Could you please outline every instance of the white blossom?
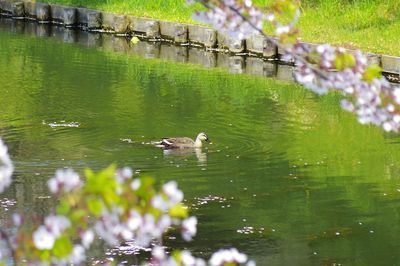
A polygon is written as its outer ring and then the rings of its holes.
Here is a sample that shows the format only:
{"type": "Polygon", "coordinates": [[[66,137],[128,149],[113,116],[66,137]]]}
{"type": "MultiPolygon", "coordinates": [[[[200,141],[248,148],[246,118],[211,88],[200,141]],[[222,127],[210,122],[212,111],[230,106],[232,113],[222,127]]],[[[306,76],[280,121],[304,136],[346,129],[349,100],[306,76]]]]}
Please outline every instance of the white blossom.
{"type": "Polygon", "coordinates": [[[83,233],[81,237],[82,239],[82,245],[87,249],[89,248],[92,243],[94,239],[94,234],[93,230],[89,229],[90,230],[87,230],[83,233]]]}
{"type": "Polygon", "coordinates": [[[246,263],[247,261],[247,257],[245,254],[241,253],[236,249],[234,248],[230,248],[232,249],[223,249],[217,252],[212,255],[209,261],[210,266],[220,266],[225,264],[226,263],[246,263]]]}
{"type": "Polygon", "coordinates": [[[177,183],[174,181],[169,181],[168,183],[164,184],[162,189],[164,193],[168,196],[171,204],[170,205],[170,206],[181,202],[182,201],[184,196],[182,191],[178,189],[177,183]]]}
{"type": "Polygon", "coordinates": [[[44,224],[48,231],[53,234],[55,238],[58,238],[62,234],[65,229],[71,226],[71,223],[67,217],[58,215],[50,215],[45,218],[44,224]]]}
{"type": "Polygon", "coordinates": [[[48,183],[48,187],[50,191],[54,194],[58,193],[61,191],[65,192],[69,192],[75,189],[80,187],[82,185],[82,181],[80,179],[79,175],[71,169],[60,169],[56,171],[55,177],[49,179],[48,183]]]}
{"type": "Polygon", "coordinates": [[[45,226],[40,226],[33,234],[33,241],[36,248],[42,250],[49,250],[53,248],[56,239],[55,236],[51,233],[49,232],[45,226]]]}
{"type": "Polygon", "coordinates": [[[138,229],[142,223],[142,218],[140,214],[136,211],[135,210],[131,210],[129,214],[129,216],[127,222],[127,226],[130,230],[134,231],[138,229]]]}
{"type": "MultiPolygon", "coordinates": [[[[212,24],[214,28],[229,35],[234,38],[239,39],[244,39],[254,34],[258,34],[262,27],[265,17],[259,8],[254,7],[252,1],[248,0],[245,0],[244,5],[232,0],[221,0],[218,5],[215,2],[213,8],[205,12],[197,12],[193,15],[193,19],[206,23],[212,24]]],[[[195,1],[190,0],[189,3],[193,3],[195,1]]]]}
{"type": "Polygon", "coordinates": [[[194,236],[196,235],[197,231],[197,218],[193,216],[192,216],[182,222],[182,235],[183,239],[187,241],[191,241],[194,236]]]}
{"type": "Polygon", "coordinates": [[[74,264],[80,264],[84,262],[86,258],[85,252],[85,248],[81,245],[74,245],[73,248],[72,253],[70,257],[70,262],[72,262],[74,264]]]}
{"type": "Polygon", "coordinates": [[[0,138],[0,164],[1,162],[0,169],[0,193],[1,193],[10,185],[12,181],[11,177],[14,170],[14,167],[12,162],[9,156],[7,147],[6,146],[2,140],[0,138]]]}
{"type": "Polygon", "coordinates": [[[137,178],[135,179],[131,182],[131,189],[135,191],[140,188],[141,182],[139,181],[141,180],[137,178]]]}

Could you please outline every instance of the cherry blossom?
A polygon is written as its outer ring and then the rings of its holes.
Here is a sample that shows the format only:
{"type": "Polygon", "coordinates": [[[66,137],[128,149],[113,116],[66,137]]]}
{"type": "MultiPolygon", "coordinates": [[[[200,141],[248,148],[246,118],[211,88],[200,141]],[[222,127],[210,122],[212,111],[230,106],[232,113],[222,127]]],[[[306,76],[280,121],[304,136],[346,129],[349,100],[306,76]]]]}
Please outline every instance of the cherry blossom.
{"type": "Polygon", "coordinates": [[[218,266],[227,264],[232,263],[240,264],[248,262],[247,255],[240,253],[237,249],[233,248],[230,249],[223,249],[217,252],[212,255],[209,261],[209,265],[212,266],[218,266]]]}
{"type": "Polygon", "coordinates": [[[0,140],[0,164],[1,162],[0,169],[0,193],[4,191],[11,183],[12,181],[11,177],[14,170],[14,167],[12,162],[8,154],[8,150],[7,147],[1,139],[0,140]]]}
{"type": "Polygon", "coordinates": [[[90,229],[86,231],[81,235],[82,243],[82,245],[87,249],[89,248],[93,241],[95,236],[93,230],[90,229]]]}
{"type": "Polygon", "coordinates": [[[55,177],[49,179],[48,183],[48,187],[50,191],[54,194],[58,193],[62,191],[65,192],[69,192],[81,186],[82,185],[82,181],[80,179],[79,175],[71,169],[60,169],[56,171],[55,177]]]}
{"type": "Polygon", "coordinates": [[[182,222],[182,235],[183,239],[187,241],[191,241],[194,236],[196,235],[197,231],[197,218],[193,216],[192,216],[182,222]]]}
{"type": "Polygon", "coordinates": [[[37,249],[42,250],[49,250],[53,248],[56,238],[51,232],[49,232],[45,226],[40,226],[33,234],[33,242],[37,249]]]}
{"type": "Polygon", "coordinates": [[[248,259],[246,254],[240,253],[237,249],[233,248],[229,249],[223,249],[218,251],[211,255],[211,257],[208,263],[203,259],[194,257],[189,250],[178,251],[174,251],[171,255],[168,255],[163,247],[155,246],[152,250],[152,257],[149,265],[160,266],[174,266],[178,265],[189,266],[207,266],[205,265],[213,266],[238,265],[255,266],[255,262],[248,259]]]}

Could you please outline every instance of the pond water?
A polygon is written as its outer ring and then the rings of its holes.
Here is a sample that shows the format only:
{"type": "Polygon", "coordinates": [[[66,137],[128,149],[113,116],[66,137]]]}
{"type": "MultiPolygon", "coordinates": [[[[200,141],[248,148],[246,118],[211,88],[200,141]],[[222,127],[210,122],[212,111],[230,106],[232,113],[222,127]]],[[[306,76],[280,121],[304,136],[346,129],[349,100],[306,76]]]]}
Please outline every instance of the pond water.
{"type": "MultiPolygon", "coordinates": [[[[343,112],[338,105],[339,95],[317,96],[295,84],[257,76],[231,74],[222,69],[208,69],[201,66],[146,58],[138,55],[114,52],[104,46],[88,47],[72,42],[63,42],[49,34],[41,38],[9,26],[10,21],[2,19],[0,23],[0,134],[7,144],[16,167],[13,184],[2,196],[0,212],[2,226],[11,226],[7,220],[13,211],[39,215],[45,214],[54,205],[46,186],[47,179],[60,167],[72,167],[81,173],[86,166],[97,170],[116,162],[120,166],[130,166],[142,174],[155,177],[159,183],[177,179],[193,215],[199,218],[198,236],[190,243],[169,239],[167,245],[178,248],[188,248],[198,255],[206,257],[217,248],[234,246],[246,253],[260,265],[392,265],[400,262],[400,160],[399,137],[371,126],[360,126],[351,114],[343,112]],[[148,144],[165,136],[184,136],[195,137],[200,130],[207,132],[212,142],[197,153],[165,152],[148,144]]],[[[136,259],[121,252],[111,251],[119,260],[134,264],[136,259]]]]}

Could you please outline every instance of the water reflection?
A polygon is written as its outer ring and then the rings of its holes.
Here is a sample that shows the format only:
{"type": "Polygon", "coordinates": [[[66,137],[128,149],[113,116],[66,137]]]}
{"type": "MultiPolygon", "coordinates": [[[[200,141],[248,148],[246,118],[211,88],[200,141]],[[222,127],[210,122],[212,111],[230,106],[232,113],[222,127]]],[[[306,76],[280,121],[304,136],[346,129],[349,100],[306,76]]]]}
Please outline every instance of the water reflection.
{"type": "Polygon", "coordinates": [[[206,166],[207,164],[207,153],[202,151],[202,148],[186,148],[184,149],[163,149],[163,154],[167,157],[171,156],[172,157],[178,157],[178,158],[187,160],[187,158],[189,158],[195,155],[200,166],[206,166]]]}
{"type": "Polygon", "coordinates": [[[294,81],[293,76],[293,67],[289,66],[281,65],[258,58],[239,56],[233,56],[226,53],[217,53],[213,51],[207,51],[201,48],[182,46],[177,46],[165,43],[149,42],[143,41],[134,45],[126,38],[107,34],[103,34],[76,30],[59,26],[52,26],[48,24],[41,24],[31,21],[22,21],[0,16],[0,28],[22,34],[35,35],[38,37],[51,37],[66,43],[75,43],[83,45],[86,47],[92,47],[148,58],[157,58],[180,63],[188,63],[201,65],[207,68],[220,68],[225,69],[234,74],[240,74],[244,73],[261,76],[273,77],[289,81],[294,81]]]}

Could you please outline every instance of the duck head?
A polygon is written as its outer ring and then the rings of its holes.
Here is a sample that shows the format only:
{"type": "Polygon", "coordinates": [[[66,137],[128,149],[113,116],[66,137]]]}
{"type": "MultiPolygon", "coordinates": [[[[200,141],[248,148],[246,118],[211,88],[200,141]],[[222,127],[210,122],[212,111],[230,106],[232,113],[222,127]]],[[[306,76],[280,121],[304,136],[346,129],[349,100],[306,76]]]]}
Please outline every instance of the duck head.
{"type": "Polygon", "coordinates": [[[196,139],[201,140],[207,141],[208,143],[209,139],[206,133],[202,132],[200,133],[199,133],[196,139]]]}

